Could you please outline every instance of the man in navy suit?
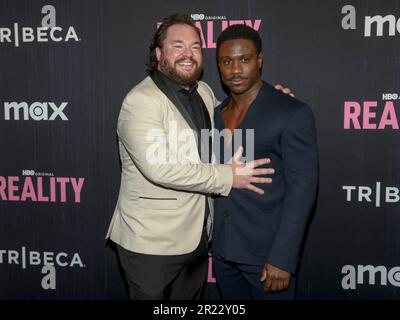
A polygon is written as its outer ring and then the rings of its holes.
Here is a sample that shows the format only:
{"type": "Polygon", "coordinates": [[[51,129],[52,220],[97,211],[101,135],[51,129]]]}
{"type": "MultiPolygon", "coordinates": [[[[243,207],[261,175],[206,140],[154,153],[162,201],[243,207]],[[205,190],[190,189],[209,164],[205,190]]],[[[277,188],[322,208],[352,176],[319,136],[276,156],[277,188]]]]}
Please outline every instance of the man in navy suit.
{"type": "Polygon", "coordinates": [[[234,25],[222,32],[217,41],[217,59],[222,80],[229,89],[231,94],[215,111],[215,127],[228,133],[224,140],[224,146],[233,145],[237,135],[232,133],[241,128],[244,136],[247,129],[254,129],[254,141],[245,141],[242,145],[247,150],[249,146],[245,143],[254,143],[254,158],[270,157],[275,173],[272,184],[259,185],[265,192],[262,196],[245,190],[233,189],[227,198],[217,198],[215,204],[215,220],[212,243],[214,272],[222,299],[295,299],[295,277],[300,248],[310,211],[315,201],[318,177],[318,155],[314,117],[312,111],[308,105],[275,89],[261,79],[261,72],[263,61],[262,44],[259,34],[252,28],[242,25],[234,25]]]}

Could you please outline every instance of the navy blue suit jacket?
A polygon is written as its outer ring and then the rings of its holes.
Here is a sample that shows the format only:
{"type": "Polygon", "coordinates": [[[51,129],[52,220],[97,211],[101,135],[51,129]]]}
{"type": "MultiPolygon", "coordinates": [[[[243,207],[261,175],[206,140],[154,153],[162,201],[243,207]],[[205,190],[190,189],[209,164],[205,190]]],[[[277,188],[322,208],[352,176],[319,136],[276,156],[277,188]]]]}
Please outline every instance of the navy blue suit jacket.
{"type": "MultiPolygon", "coordinates": [[[[243,129],[243,137],[246,129],[254,129],[254,159],[269,157],[272,163],[268,165],[276,170],[271,184],[262,184],[256,185],[266,191],[263,196],[247,190],[233,189],[228,197],[217,198],[215,202],[215,217],[212,244],[213,251],[230,261],[247,264],[262,265],[266,262],[291,273],[295,272],[300,248],[309,214],[315,200],[318,177],[318,156],[314,116],[310,107],[300,101],[278,91],[265,82],[237,129],[243,129]]],[[[215,111],[215,125],[217,130],[222,130],[224,126],[220,112],[231,98],[227,98],[215,111]]],[[[242,144],[246,150],[246,142],[244,138],[242,144]]]]}

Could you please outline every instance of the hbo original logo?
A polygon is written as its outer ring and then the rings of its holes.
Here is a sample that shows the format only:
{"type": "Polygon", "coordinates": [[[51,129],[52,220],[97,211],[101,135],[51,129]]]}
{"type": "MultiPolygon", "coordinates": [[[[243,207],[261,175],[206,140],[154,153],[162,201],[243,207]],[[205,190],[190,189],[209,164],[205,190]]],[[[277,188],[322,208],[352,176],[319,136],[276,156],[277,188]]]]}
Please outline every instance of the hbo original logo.
{"type": "Polygon", "coordinates": [[[191,18],[194,20],[203,20],[205,19],[205,15],[203,14],[191,14],[191,18]]]}

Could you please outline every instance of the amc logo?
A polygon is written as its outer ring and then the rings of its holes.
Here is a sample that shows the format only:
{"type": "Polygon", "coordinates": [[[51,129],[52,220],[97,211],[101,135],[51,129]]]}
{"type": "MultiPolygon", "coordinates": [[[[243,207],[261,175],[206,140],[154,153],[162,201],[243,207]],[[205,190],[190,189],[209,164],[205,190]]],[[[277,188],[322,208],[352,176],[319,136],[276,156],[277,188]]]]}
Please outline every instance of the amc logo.
{"type": "Polygon", "coordinates": [[[379,266],[365,265],[367,266],[359,265],[355,266],[351,265],[346,265],[342,267],[341,273],[345,275],[342,280],[341,285],[344,290],[352,289],[352,290],[356,289],[358,284],[363,284],[376,285],[387,286],[388,284],[392,285],[396,287],[400,287],[400,267],[398,266],[392,268],[388,270],[385,266],[379,266]]]}

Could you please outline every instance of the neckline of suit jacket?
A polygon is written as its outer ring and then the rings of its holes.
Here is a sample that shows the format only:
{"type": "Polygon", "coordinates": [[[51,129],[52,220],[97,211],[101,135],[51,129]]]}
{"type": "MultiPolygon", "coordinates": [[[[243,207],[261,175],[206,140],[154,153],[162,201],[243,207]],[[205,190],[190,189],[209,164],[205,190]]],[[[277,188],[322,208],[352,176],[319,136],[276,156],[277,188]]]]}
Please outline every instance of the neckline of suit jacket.
{"type": "MultiPolygon", "coordinates": [[[[163,92],[172,103],[177,109],[186,121],[192,130],[194,130],[201,139],[201,128],[198,128],[193,121],[190,115],[179,98],[176,94],[168,85],[161,76],[161,72],[156,69],[152,70],[149,70],[148,73],[150,77],[161,92],[163,92]]],[[[211,128],[211,122],[209,113],[206,107],[206,120],[211,128]]],[[[201,160],[201,148],[198,143],[198,139],[195,139],[199,155],[201,160]]],[[[208,161],[211,162],[211,157],[212,151],[209,147],[209,157],[208,161]]],[[[205,105],[205,104],[200,94],[199,94],[202,104],[205,105]]],[[[209,146],[211,146],[211,134],[209,137],[209,146]]]]}

